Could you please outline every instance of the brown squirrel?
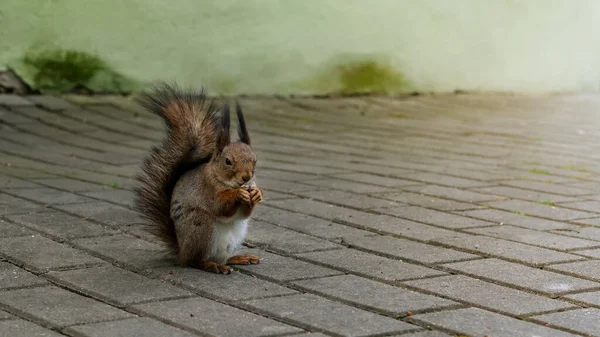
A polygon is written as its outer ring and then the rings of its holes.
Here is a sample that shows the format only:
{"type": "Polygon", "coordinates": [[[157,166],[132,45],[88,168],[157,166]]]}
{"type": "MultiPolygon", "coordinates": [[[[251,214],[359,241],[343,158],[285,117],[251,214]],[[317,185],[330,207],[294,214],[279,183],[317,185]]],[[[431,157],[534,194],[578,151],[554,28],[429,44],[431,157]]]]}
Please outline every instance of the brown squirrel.
{"type": "Polygon", "coordinates": [[[136,189],[136,207],[150,227],[151,231],[164,241],[181,265],[195,267],[205,271],[226,274],[231,273],[231,265],[258,264],[261,258],[254,255],[233,255],[243,242],[247,231],[248,219],[255,205],[262,201],[262,192],[255,184],[254,170],[257,159],[250,146],[250,139],[240,104],[236,103],[239,141],[230,142],[230,113],[228,104],[224,104],[221,112],[216,101],[208,99],[203,91],[184,91],[177,87],[162,83],[150,92],[143,93],[138,100],[141,105],[151,112],[162,117],[167,127],[167,134],[162,144],[153,148],[142,165],[142,170],[137,179],[140,184],[136,189]]]}

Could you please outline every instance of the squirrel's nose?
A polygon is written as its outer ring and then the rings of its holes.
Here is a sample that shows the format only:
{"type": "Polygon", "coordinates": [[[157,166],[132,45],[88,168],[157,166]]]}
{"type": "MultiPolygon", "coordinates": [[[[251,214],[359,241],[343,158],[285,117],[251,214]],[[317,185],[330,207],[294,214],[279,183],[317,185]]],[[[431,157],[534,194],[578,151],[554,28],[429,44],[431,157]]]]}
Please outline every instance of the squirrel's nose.
{"type": "Polygon", "coordinates": [[[251,175],[244,175],[242,178],[244,182],[247,182],[251,179],[251,175]]]}

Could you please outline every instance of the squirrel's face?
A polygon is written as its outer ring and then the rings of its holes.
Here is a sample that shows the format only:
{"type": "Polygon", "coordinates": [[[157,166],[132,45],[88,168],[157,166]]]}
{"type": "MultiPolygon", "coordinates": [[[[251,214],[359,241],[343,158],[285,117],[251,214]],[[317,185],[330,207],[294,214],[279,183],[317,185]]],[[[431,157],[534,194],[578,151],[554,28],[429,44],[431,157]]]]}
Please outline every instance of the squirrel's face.
{"type": "Polygon", "coordinates": [[[220,167],[221,181],[230,188],[238,188],[249,182],[253,181],[254,177],[254,170],[257,159],[250,146],[240,142],[234,142],[225,147],[217,159],[220,167]]]}

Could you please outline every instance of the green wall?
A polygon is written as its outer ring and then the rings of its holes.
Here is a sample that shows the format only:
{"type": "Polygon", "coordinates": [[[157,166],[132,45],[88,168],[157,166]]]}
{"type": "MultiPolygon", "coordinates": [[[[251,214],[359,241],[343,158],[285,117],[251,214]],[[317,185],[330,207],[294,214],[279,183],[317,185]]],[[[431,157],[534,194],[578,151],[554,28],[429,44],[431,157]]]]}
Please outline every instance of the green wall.
{"type": "MultiPolygon", "coordinates": [[[[384,90],[394,92],[413,90],[432,91],[473,90],[496,91],[597,91],[600,87],[600,1],[592,0],[234,0],[2,0],[0,6],[0,65],[11,65],[31,79],[34,72],[22,64],[21,59],[27,52],[54,48],[86,52],[96,55],[116,72],[128,79],[127,88],[137,88],[155,80],[175,80],[186,85],[205,85],[215,92],[238,93],[298,93],[363,90],[384,90]]],[[[110,87],[111,83],[100,74],[92,83],[97,87],[110,87]]]]}

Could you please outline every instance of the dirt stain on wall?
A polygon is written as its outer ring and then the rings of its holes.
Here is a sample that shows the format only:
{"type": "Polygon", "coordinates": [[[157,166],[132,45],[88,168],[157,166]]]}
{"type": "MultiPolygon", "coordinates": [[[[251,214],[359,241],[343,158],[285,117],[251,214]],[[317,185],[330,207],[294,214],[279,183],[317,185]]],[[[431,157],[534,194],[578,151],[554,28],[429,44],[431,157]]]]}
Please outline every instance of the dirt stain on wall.
{"type": "Polygon", "coordinates": [[[318,70],[314,76],[303,82],[299,85],[302,89],[307,91],[324,92],[336,94],[373,93],[401,93],[410,91],[411,87],[409,82],[403,73],[397,70],[388,62],[382,58],[368,57],[360,58],[348,56],[344,56],[336,58],[318,70]]]}
{"type": "Polygon", "coordinates": [[[94,54],[83,51],[68,49],[52,48],[54,49],[32,49],[23,56],[21,60],[32,80],[34,87],[43,91],[57,91],[62,92],[71,90],[75,87],[82,86],[95,90],[117,92],[129,92],[138,87],[135,82],[112,68],[109,64],[94,54]]]}

